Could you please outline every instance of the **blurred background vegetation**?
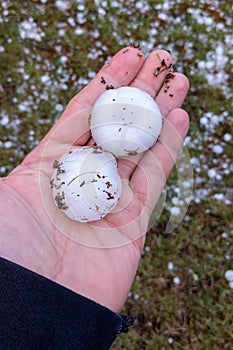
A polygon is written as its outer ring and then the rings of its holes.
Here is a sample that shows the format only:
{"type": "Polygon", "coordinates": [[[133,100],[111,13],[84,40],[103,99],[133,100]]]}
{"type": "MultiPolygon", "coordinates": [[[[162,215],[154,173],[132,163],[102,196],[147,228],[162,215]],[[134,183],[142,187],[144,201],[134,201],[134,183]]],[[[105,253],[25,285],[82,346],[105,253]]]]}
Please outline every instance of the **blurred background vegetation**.
{"type": "Polygon", "coordinates": [[[230,0],[181,0],[175,1],[143,0],[139,1],[125,0],[69,0],[21,0],[5,0],[0,5],[0,176],[6,176],[42,138],[62,112],[70,98],[91,80],[106,60],[122,47],[131,43],[139,44],[144,52],[148,53],[156,47],[170,50],[174,58],[174,70],[178,70],[188,75],[191,85],[190,91],[184,106],[191,116],[191,128],[185,142],[190,158],[190,166],[194,172],[194,187],[190,205],[182,222],[170,234],[165,229],[171,212],[176,214],[178,207],[184,205],[184,199],[179,199],[176,168],[173,172],[166,189],[166,203],[159,219],[149,231],[136,279],[124,310],[133,314],[136,318],[135,325],[128,334],[120,336],[112,349],[158,350],[177,349],[203,349],[220,350],[233,348],[233,288],[224,277],[226,270],[233,269],[233,228],[232,223],[233,179],[232,175],[233,99],[233,6],[230,0]]]}

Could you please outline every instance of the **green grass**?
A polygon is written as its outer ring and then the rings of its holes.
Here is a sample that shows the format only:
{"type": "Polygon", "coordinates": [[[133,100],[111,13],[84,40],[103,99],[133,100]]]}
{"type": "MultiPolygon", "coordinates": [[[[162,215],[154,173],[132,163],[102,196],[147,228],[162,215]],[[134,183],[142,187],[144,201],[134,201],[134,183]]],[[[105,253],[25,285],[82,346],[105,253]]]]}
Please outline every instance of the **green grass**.
{"type": "Polygon", "coordinates": [[[232,38],[233,26],[230,15],[232,7],[229,1],[192,1],[188,0],[170,1],[167,9],[163,7],[164,1],[145,0],[141,8],[131,1],[102,1],[99,6],[93,1],[66,1],[69,5],[66,10],[59,9],[54,1],[15,1],[3,1],[0,6],[0,101],[0,142],[1,176],[7,175],[43,137],[59,116],[71,97],[85,85],[111,55],[129,43],[139,43],[146,54],[154,48],[164,48],[171,51],[175,60],[174,68],[186,74],[191,82],[190,91],[184,106],[192,118],[187,147],[194,169],[194,187],[193,198],[185,218],[171,234],[164,233],[168,221],[177,184],[177,171],[173,172],[167,187],[167,202],[158,222],[150,229],[136,279],[124,311],[134,313],[135,325],[129,333],[118,338],[111,349],[158,350],[177,349],[210,350],[231,350],[233,339],[233,324],[232,291],[224,277],[225,270],[232,269],[233,243],[232,209],[231,204],[233,199],[232,166],[233,151],[232,140],[226,141],[226,134],[233,134],[232,38]],[[31,19],[41,40],[20,36],[20,26],[31,19]],[[213,148],[219,144],[223,151],[219,155],[213,148]],[[168,270],[168,262],[173,262],[174,270],[168,270]],[[180,284],[174,284],[174,277],[180,277],[180,284]],[[222,55],[216,55],[216,50],[223,48],[222,55]]]}

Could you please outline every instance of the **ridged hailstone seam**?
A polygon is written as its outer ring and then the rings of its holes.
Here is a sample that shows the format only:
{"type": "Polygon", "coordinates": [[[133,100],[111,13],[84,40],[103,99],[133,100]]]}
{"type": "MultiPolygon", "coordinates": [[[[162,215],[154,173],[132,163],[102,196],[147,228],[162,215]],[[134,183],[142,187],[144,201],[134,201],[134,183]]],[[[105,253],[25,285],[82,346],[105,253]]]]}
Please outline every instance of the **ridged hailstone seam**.
{"type": "Polygon", "coordinates": [[[162,124],[162,117],[158,105],[150,95],[140,89],[132,87],[123,87],[116,89],[111,89],[104,92],[97,100],[92,110],[90,118],[90,127],[93,138],[97,145],[101,146],[103,149],[112,153],[116,156],[125,156],[134,155],[146,151],[156,142],[161,130],[162,124]]]}
{"type": "Polygon", "coordinates": [[[104,151],[97,147],[90,147],[89,146],[74,149],[67,154],[63,155],[60,159],[55,161],[53,167],[54,169],[51,181],[50,182],[55,202],[58,208],[62,210],[69,218],[81,222],[88,222],[98,220],[104,218],[108,213],[114,209],[120,197],[121,191],[121,179],[118,173],[116,159],[112,154],[104,151]]]}

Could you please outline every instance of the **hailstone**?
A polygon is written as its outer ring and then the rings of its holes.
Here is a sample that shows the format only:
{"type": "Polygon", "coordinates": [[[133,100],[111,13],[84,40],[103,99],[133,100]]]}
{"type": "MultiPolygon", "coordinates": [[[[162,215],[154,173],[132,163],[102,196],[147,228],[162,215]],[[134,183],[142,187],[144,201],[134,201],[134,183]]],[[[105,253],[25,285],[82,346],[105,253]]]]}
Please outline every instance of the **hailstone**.
{"type": "Polygon", "coordinates": [[[52,178],[50,182],[55,203],[69,218],[81,222],[88,222],[102,219],[104,217],[115,208],[121,193],[121,179],[118,173],[116,159],[111,153],[103,151],[101,148],[85,146],[86,147],[76,148],[64,155],[58,160],[54,161],[52,178]]]}
{"type": "Polygon", "coordinates": [[[158,105],[149,94],[137,88],[131,87],[119,87],[121,88],[107,90],[96,100],[91,113],[89,122],[92,136],[96,144],[105,150],[114,154],[116,157],[134,155],[148,150],[157,140],[161,130],[162,124],[162,117],[158,105]]]}

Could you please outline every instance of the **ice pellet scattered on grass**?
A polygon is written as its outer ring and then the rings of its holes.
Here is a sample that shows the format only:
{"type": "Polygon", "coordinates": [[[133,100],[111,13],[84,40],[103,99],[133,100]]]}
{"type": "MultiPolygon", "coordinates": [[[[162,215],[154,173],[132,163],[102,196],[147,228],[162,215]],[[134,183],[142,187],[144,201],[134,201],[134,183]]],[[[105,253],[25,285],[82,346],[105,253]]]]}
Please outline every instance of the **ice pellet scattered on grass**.
{"type": "Polygon", "coordinates": [[[60,62],[63,64],[64,64],[68,61],[68,57],[64,55],[63,54],[60,58],[60,62]]]}
{"type": "Polygon", "coordinates": [[[227,142],[231,141],[232,137],[232,135],[228,133],[227,133],[225,134],[224,134],[223,138],[225,142],[227,142]]]}
{"type": "Polygon", "coordinates": [[[233,270],[227,270],[225,273],[225,277],[227,280],[228,281],[233,283],[233,270]]]}
{"type": "Polygon", "coordinates": [[[224,152],[224,148],[220,145],[214,145],[212,149],[214,153],[218,154],[222,154],[224,152]]]}
{"type": "Polygon", "coordinates": [[[181,282],[180,278],[178,277],[174,277],[173,280],[174,284],[179,285],[181,282]]]}
{"type": "Polygon", "coordinates": [[[174,207],[172,208],[171,209],[171,215],[177,216],[180,215],[181,211],[179,207],[174,207]]]}
{"type": "Polygon", "coordinates": [[[49,80],[50,82],[50,78],[48,74],[45,74],[41,76],[40,79],[43,84],[46,84],[49,80]]]}
{"type": "Polygon", "coordinates": [[[169,337],[167,341],[169,343],[167,344],[172,344],[173,342],[173,338],[171,337],[169,337]]]}
{"type": "Polygon", "coordinates": [[[70,7],[70,3],[68,1],[60,0],[56,0],[55,3],[56,7],[61,11],[65,11],[69,9],[70,7]]]}
{"type": "Polygon", "coordinates": [[[28,38],[31,39],[38,41],[41,41],[45,34],[42,31],[37,25],[37,24],[32,17],[28,17],[30,18],[27,20],[22,21],[19,25],[19,33],[21,38],[24,39],[28,38]]]}
{"type": "Polygon", "coordinates": [[[0,117],[0,125],[5,126],[9,123],[9,116],[4,114],[1,116],[0,117]]]}
{"type": "Polygon", "coordinates": [[[6,141],[5,143],[4,141],[4,148],[7,149],[11,148],[13,145],[14,144],[10,141],[6,141]]]}
{"type": "Polygon", "coordinates": [[[214,179],[221,180],[222,178],[222,176],[218,173],[216,169],[213,168],[208,170],[208,174],[209,178],[214,179]]]}
{"type": "Polygon", "coordinates": [[[168,269],[168,270],[172,271],[174,269],[174,265],[173,262],[169,262],[167,267],[168,269]]]}

